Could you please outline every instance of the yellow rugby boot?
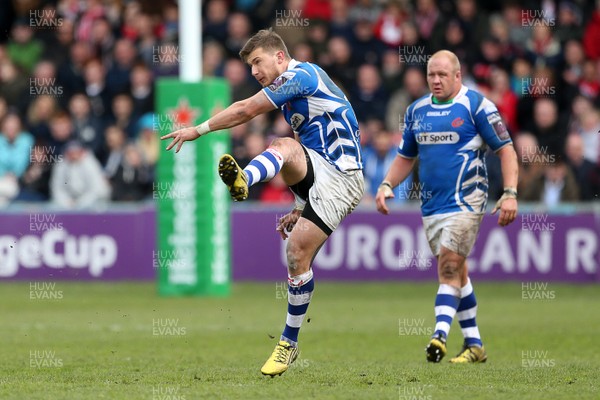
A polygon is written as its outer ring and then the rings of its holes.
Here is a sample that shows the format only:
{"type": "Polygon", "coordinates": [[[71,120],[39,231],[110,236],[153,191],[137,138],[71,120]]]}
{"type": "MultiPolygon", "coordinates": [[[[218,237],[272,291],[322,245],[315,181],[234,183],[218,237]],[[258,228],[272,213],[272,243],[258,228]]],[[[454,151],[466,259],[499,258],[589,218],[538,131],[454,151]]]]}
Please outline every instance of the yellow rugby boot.
{"type": "Polygon", "coordinates": [[[296,359],[298,355],[298,348],[291,345],[285,341],[279,341],[270,357],[261,368],[261,373],[272,377],[283,374],[296,359]]]}
{"type": "Polygon", "coordinates": [[[248,199],[248,180],[245,172],[240,167],[232,156],[228,154],[224,154],[219,161],[218,169],[219,175],[229,190],[231,196],[234,201],[242,201],[248,199]]]}

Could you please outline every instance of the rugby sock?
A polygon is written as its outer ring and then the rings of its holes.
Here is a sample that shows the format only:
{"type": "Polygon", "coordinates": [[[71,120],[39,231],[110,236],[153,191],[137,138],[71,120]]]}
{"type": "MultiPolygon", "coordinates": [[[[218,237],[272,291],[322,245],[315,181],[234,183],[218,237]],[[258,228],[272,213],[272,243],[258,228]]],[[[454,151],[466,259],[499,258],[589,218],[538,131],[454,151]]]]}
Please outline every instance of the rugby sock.
{"type": "Polygon", "coordinates": [[[313,274],[312,269],[305,273],[294,277],[289,276],[288,281],[288,310],[287,314],[286,325],[284,329],[280,340],[286,341],[297,348],[298,334],[308,307],[313,294],[314,286],[313,274]]]}
{"type": "Polygon", "coordinates": [[[469,347],[476,346],[482,347],[482,343],[476,322],[477,304],[472,284],[469,278],[467,284],[461,288],[461,298],[459,306],[457,310],[457,317],[465,340],[465,344],[469,347]]]}
{"type": "Polygon", "coordinates": [[[272,148],[269,148],[250,161],[250,163],[243,169],[248,178],[248,187],[249,187],[258,182],[266,181],[272,179],[280,170],[283,164],[283,157],[278,151],[272,148]]]}
{"type": "Polygon", "coordinates": [[[438,335],[442,335],[444,340],[446,340],[454,317],[460,302],[460,289],[459,289],[447,284],[440,284],[435,301],[435,310],[436,322],[434,336],[438,335]]]}

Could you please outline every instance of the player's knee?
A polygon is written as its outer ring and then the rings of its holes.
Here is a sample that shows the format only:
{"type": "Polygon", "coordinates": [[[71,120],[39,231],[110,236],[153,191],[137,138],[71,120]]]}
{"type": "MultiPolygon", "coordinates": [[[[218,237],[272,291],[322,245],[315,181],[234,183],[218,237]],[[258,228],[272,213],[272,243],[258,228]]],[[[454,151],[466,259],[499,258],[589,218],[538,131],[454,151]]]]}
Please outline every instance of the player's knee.
{"type": "Polygon", "coordinates": [[[302,269],[302,266],[305,261],[304,251],[302,249],[300,245],[292,241],[287,244],[286,252],[288,267],[290,270],[295,271],[302,269]]]}
{"type": "Polygon", "coordinates": [[[440,270],[440,274],[443,278],[448,279],[453,279],[459,276],[460,274],[460,265],[458,262],[449,260],[451,261],[446,261],[441,264],[440,270]]]}
{"type": "Polygon", "coordinates": [[[294,142],[294,139],[288,138],[276,138],[270,143],[269,147],[276,148],[283,148],[291,145],[291,142],[294,142]]]}

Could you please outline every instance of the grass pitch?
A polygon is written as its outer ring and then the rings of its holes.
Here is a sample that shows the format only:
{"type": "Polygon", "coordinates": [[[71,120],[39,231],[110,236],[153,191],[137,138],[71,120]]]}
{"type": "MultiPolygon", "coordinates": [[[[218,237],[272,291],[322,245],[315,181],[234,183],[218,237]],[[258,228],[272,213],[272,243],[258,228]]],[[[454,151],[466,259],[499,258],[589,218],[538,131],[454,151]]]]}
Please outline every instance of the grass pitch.
{"type": "Polygon", "coordinates": [[[300,358],[282,377],[263,377],[258,370],[272,351],[283,325],[287,301],[283,282],[266,284],[236,284],[230,298],[158,298],[153,284],[90,284],[57,282],[52,286],[6,283],[1,284],[0,399],[266,399],[277,398],[438,400],[444,399],[600,399],[598,376],[600,369],[598,333],[600,329],[600,287],[556,284],[522,287],[521,283],[474,283],[479,305],[478,321],[489,357],[485,365],[451,365],[446,361],[461,348],[462,336],[456,321],[450,333],[448,355],[441,364],[426,364],[423,351],[434,323],[433,304],[437,283],[379,283],[357,284],[319,282],[317,277],[315,294],[300,335],[300,358]]]}

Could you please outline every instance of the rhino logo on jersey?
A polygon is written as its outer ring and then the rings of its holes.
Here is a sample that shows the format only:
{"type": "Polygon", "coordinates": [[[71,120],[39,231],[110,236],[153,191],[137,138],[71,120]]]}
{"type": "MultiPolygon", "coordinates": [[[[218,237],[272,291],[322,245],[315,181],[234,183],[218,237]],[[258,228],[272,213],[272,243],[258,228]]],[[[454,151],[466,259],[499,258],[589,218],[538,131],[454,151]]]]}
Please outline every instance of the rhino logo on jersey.
{"type": "Polygon", "coordinates": [[[290,124],[293,130],[296,131],[297,131],[299,127],[305,119],[306,118],[302,115],[298,113],[294,113],[290,118],[290,124]]]}

